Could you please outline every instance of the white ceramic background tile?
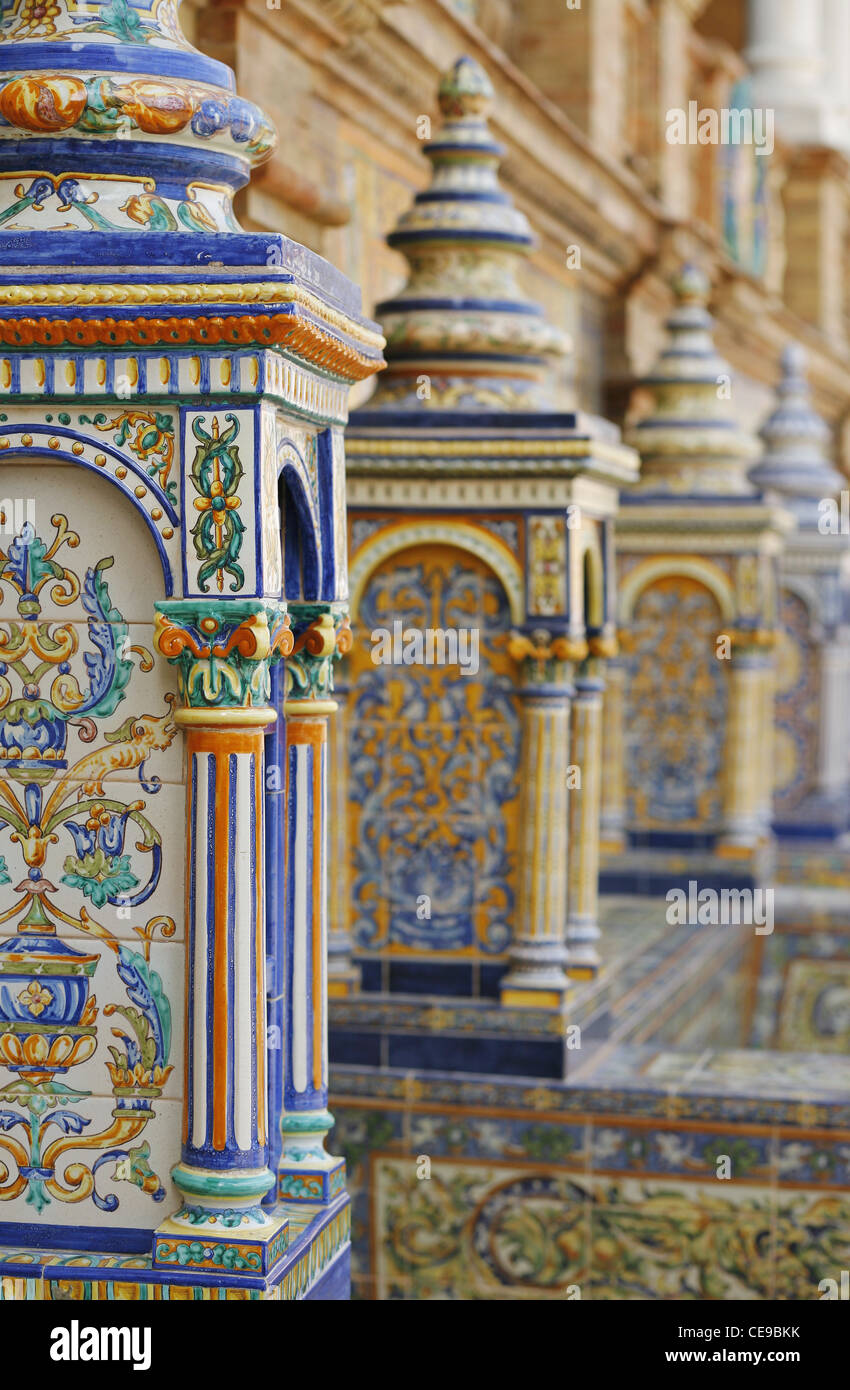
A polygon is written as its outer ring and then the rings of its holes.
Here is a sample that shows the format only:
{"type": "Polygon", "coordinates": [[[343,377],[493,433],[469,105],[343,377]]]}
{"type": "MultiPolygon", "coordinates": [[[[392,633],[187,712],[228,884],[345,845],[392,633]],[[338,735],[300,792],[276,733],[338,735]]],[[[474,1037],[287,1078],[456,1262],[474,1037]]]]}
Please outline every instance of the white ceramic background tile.
{"type": "MultiPolygon", "coordinates": [[[[125,783],[116,785],[116,800],[126,804],[137,800],[145,803],[140,815],[146,816],[161,839],[162,858],[159,882],[149,898],[137,906],[130,906],[130,918],[119,912],[120,904],[96,900],[102,895],[94,889],[87,894],[81,885],[71,885],[61,882],[64,875],[86,878],[86,869],[97,867],[79,855],[74,837],[63,823],[54,828],[58,843],[48,845],[42,872],[52,886],[49,897],[63,913],[79,919],[81,905],[114,936],[133,940],[132,926],[143,925],[152,917],[166,915],[174,919],[177,930],[175,940],[182,940],[185,890],[185,851],[184,847],[185,791],[181,786],[163,784],[154,795],[146,795],[140,787],[137,796],[125,783]],[[66,864],[69,858],[83,862],[84,869],[66,864]]],[[[0,849],[10,881],[0,887],[0,912],[7,912],[16,900],[16,888],[26,878],[27,872],[20,845],[12,840],[13,830],[7,825],[0,829],[0,849]]],[[[142,841],[143,827],[128,819],[125,832],[123,853],[129,858],[129,871],[138,882],[137,886],[127,883],[122,889],[124,896],[133,896],[149,881],[152,870],[152,852],[136,848],[142,841]]],[[[86,829],[89,810],[68,816],[73,823],[86,829]]],[[[0,928],[0,940],[14,932],[14,917],[0,928]]],[[[65,806],[72,806],[76,803],[73,794],[65,806]]],[[[21,913],[25,910],[21,897],[21,913]]]]}
{"type": "MultiPolygon", "coordinates": [[[[114,562],[105,572],[111,601],[126,621],[149,623],[153,620],[155,601],[166,595],[162,567],[156,545],[147,526],[131,502],[116,486],[85,467],[53,462],[5,462],[0,455],[0,499],[20,499],[25,517],[31,517],[39,538],[49,547],[56,533],[51,518],[58,513],[66,517],[69,530],[79,538],[78,545],[62,544],[55,556],[56,563],[73,571],[82,584],[86,569],[111,556],[114,562]]],[[[52,585],[49,581],[38,594],[43,616],[78,622],[86,617],[79,600],[70,606],[57,604],[51,594],[52,585]]],[[[2,583],[3,596],[0,617],[14,616],[16,597],[10,585],[2,583]]],[[[12,536],[0,532],[0,548],[5,553],[12,536]]]]}
{"type": "MultiPolygon", "coordinates": [[[[113,1195],[119,1203],[112,1212],[100,1210],[90,1196],[73,1202],[73,1189],[66,1200],[50,1194],[50,1203],[37,1212],[34,1205],[26,1202],[26,1193],[3,1203],[0,1216],[4,1222],[68,1226],[138,1227],[152,1230],[180,1205],[180,1198],[170,1179],[170,1171],[180,1157],[182,1110],[180,1101],[160,1099],[153,1102],[154,1114],[137,1136],[118,1144],[107,1144],[105,1153],[117,1149],[142,1151],[145,1145],[149,1146],[149,1153],[137,1152],[132,1163],[125,1159],[110,1159],[99,1168],[95,1177],[95,1189],[101,1198],[113,1195]],[[165,1189],[165,1197],[157,1201],[129,1176],[134,1165],[139,1179],[155,1190],[159,1185],[165,1189]]],[[[111,1098],[93,1097],[67,1109],[90,1120],[79,1139],[107,1132],[114,1123],[111,1098]]],[[[70,1165],[78,1163],[91,1167],[102,1151],[75,1147],[69,1141],[69,1147],[57,1160],[57,1172],[60,1180],[70,1165]]],[[[45,1134],[45,1148],[62,1133],[53,1125],[45,1134]]],[[[0,1161],[11,1163],[3,1149],[3,1137],[0,1133],[0,1161]]]]}

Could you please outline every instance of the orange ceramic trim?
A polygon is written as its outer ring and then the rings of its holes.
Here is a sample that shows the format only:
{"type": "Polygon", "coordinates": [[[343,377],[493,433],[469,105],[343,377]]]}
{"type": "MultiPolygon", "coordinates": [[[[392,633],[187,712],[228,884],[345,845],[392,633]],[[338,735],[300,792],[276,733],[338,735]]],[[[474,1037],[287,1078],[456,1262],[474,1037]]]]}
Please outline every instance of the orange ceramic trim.
{"type": "Polygon", "coordinates": [[[0,343],[8,347],[92,347],[204,345],[211,346],[222,344],[282,346],[329,370],[336,370],[348,380],[361,380],[373,374],[384,365],[323,330],[310,320],[290,314],[254,315],[117,319],[111,318],[76,318],[63,319],[31,318],[0,320],[0,343]]]}
{"type": "Polygon", "coordinates": [[[259,759],[263,751],[264,728],[262,726],[243,728],[237,727],[209,728],[188,726],[186,731],[187,753],[189,757],[198,752],[208,752],[223,756],[228,753],[254,753],[259,759]]]}
{"type": "Polygon", "coordinates": [[[287,741],[288,745],[312,745],[315,749],[327,742],[327,719],[324,715],[319,717],[302,719],[288,718],[286,725],[287,741]]]}

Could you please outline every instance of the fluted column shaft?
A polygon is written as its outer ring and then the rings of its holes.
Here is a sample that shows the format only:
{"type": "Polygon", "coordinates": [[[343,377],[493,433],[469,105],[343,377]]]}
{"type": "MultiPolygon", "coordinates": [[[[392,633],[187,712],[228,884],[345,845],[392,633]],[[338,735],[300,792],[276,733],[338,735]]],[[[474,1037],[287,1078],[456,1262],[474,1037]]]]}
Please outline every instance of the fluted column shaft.
{"type": "Polygon", "coordinates": [[[279,1123],[282,1146],[278,1162],[277,1197],[306,1204],[326,1205],[344,1190],[345,1163],[327,1153],[323,1142],[334,1121],[327,1108],[328,1080],[327,1021],[328,879],[328,719],[338,708],[333,698],[332,659],[350,647],[350,633],[343,609],[333,604],[290,604],[294,637],[293,651],[287,662],[284,708],[286,717],[286,861],[283,988],[287,1026],[284,1041],[279,1123]]]}
{"type": "Polygon", "coordinates": [[[522,699],[518,910],[508,972],[501,982],[502,1004],[559,1007],[569,987],[565,967],[567,959],[566,943],[568,850],[568,776],[570,761],[571,660],[587,653],[586,644],[538,631],[529,636],[514,634],[509,650],[522,665],[522,699]]]}
{"type": "Polygon", "coordinates": [[[760,815],[763,836],[769,837],[772,833],[775,774],[774,748],[775,742],[775,710],[776,676],[775,661],[772,653],[766,657],[762,672],[762,700],[759,785],[761,789],[761,808],[760,815]]]}
{"type": "Polygon", "coordinates": [[[333,997],[346,995],[358,991],[360,986],[360,970],[352,961],[353,943],[350,928],[351,906],[351,884],[348,835],[348,731],[347,722],[349,689],[336,682],[334,692],[337,709],[329,724],[328,743],[329,821],[330,855],[334,868],[329,887],[328,943],[328,995],[333,997]]]}
{"type": "Polygon", "coordinates": [[[569,793],[569,868],[567,932],[568,972],[571,978],[591,978],[599,969],[600,959],[596,944],[600,935],[598,923],[598,893],[600,818],[602,774],[602,717],[605,682],[589,670],[576,678],[572,712],[572,742],[571,761],[578,773],[577,785],[569,793]]]}
{"type": "Polygon", "coordinates": [[[620,853],[625,846],[626,800],[625,751],[625,696],[626,670],[622,661],[612,660],[606,664],[602,712],[602,776],[600,818],[601,850],[611,853],[620,853]]]}
{"type": "Polygon", "coordinates": [[[765,680],[772,661],[767,633],[763,644],[749,634],[736,634],[729,676],[729,694],[726,744],[724,754],[725,775],[724,782],[723,822],[719,849],[728,856],[747,855],[764,837],[763,802],[763,785],[765,773],[763,758],[765,743],[763,725],[765,710],[765,680]]]}
{"type": "Polygon", "coordinates": [[[818,763],[818,787],[823,794],[830,796],[841,792],[848,785],[848,746],[847,691],[850,674],[850,648],[847,643],[846,634],[826,636],[820,651],[820,667],[821,685],[818,763]]]}
{"type": "Polygon", "coordinates": [[[186,925],[186,1041],[182,1156],[171,1174],[185,1204],[155,1232],[154,1264],[250,1274],[267,1274],[284,1253],[287,1240],[287,1218],[262,1209],[260,1204],[275,1180],[269,1165],[266,1069],[264,731],[277,717],[269,702],[269,672],[272,659],[292,642],[283,605],[253,600],[196,600],[167,600],[157,605],[156,647],[177,667],[183,705],[174,716],[186,735],[187,770],[186,925]]]}

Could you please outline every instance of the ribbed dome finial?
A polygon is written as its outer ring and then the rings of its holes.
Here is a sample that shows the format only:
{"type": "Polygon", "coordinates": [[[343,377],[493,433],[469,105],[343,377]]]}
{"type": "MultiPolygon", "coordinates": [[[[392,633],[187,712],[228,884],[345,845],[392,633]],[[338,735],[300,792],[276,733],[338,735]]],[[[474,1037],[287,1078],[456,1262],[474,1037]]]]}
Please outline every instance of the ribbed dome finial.
{"type": "Polygon", "coordinates": [[[641,384],[650,389],[655,400],[651,412],[628,431],[625,439],[641,453],[641,477],[637,490],[650,493],[734,495],[753,493],[746,471],[758,448],[757,441],[737,425],[731,368],[717,353],[712,338],[713,320],[707,308],[710,286],[705,273],[696,265],[684,264],[671,282],[676,302],[666,324],[668,338],[653,369],[641,384]]]}
{"type": "Polygon", "coordinates": [[[802,345],[792,341],[784,347],[781,357],[781,376],[776,389],[777,404],[759,432],[765,446],[764,455],[749,476],[760,489],[780,492],[800,522],[806,525],[817,525],[820,500],[833,497],[841,489],[843,478],[827,456],[831,430],[814,409],[807,375],[807,355],[802,345]]]}
{"type": "Polygon", "coordinates": [[[546,357],[568,351],[566,335],[546,322],[539,307],[526,299],[517,282],[517,271],[534,243],[529,223],[499,185],[498,170],[503,151],[493,138],[486,119],[495,96],[488,74],[473,58],[460,57],[440,81],[438,96],[444,124],[423,150],[434,168],[430,186],[419,194],[388,237],[388,244],[402,252],[410,265],[408,283],[399,293],[376,307],[386,336],[388,365],[368,409],[544,409],[543,386],[546,357]]]}

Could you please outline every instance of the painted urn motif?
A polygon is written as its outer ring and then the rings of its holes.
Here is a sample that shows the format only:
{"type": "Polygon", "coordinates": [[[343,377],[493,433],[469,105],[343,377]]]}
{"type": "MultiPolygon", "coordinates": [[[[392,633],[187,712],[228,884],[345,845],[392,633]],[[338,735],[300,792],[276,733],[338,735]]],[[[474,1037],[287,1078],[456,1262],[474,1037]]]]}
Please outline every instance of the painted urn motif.
{"type": "Polygon", "coordinates": [[[34,1082],[48,1080],[91,1057],[96,1047],[95,1000],[89,997],[89,985],[100,956],[83,953],[58,938],[43,909],[38,893],[33,893],[31,905],[15,936],[0,944],[0,1063],[34,1082]]]}

